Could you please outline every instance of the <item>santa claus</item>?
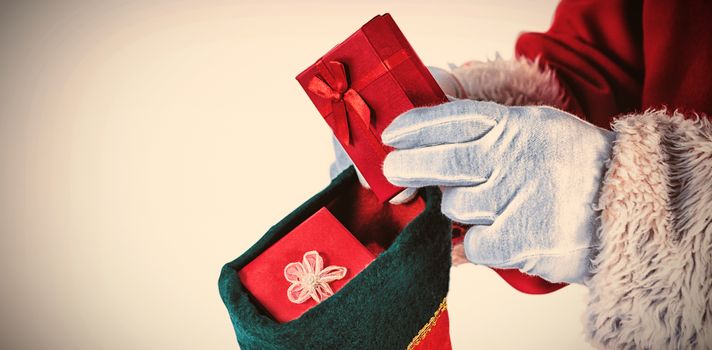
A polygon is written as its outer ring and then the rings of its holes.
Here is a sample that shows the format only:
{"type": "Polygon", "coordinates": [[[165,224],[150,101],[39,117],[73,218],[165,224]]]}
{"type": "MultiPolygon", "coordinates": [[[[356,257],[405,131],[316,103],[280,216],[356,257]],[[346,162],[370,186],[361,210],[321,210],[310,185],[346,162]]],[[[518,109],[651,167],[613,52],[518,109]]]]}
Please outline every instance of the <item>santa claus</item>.
{"type": "MultiPolygon", "coordinates": [[[[545,33],[523,33],[516,43],[516,59],[481,62],[473,61],[447,71],[434,69],[435,77],[454,101],[439,106],[413,109],[398,117],[381,136],[384,143],[396,149],[384,162],[384,172],[391,183],[411,188],[439,185],[443,193],[442,212],[454,221],[471,225],[461,246],[454,248],[454,258],[498,268],[516,269],[552,282],[584,283],[590,290],[586,316],[589,341],[600,348],[649,349],[712,348],[712,125],[708,117],[712,111],[712,1],[601,1],[563,0],[558,7],[551,28],[545,33]]],[[[331,172],[337,174],[348,162],[341,153],[331,172]]],[[[411,190],[394,199],[407,201],[411,190]]]]}

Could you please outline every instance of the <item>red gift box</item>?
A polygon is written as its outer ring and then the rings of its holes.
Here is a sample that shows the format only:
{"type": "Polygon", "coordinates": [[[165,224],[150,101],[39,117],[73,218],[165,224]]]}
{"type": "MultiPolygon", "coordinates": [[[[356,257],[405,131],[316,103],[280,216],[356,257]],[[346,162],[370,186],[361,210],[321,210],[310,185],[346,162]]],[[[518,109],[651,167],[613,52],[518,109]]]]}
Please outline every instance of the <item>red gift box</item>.
{"type": "Polygon", "coordinates": [[[385,202],[403,189],[388,183],[382,171],[382,164],[390,148],[381,143],[381,133],[400,114],[415,107],[434,105],[447,102],[447,98],[416,54],[389,14],[376,16],[343,42],[324,55],[314,64],[298,75],[297,79],[334,133],[346,152],[379,199],[385,202]]]}
{"type": "Polygon", "coordinates": [[[288,294],[293,283],[287,280],[286,274],[290,274],[294,271],[285,271],[286,267],[291,264],[290,269],[298,265],[302,265],[309,269],[319,263],[313,260],[315,256],[312,252],[316,252],[324,265],[318,270],[325,271],[330,265],[346,268],[345,274],[342,278],[325,283],[332,293],[336,292],[374,260],[374,256],[324,207],[298,226],[287,235],[268,248],[256,258],[239,271],[241,282],[267,312],[277,321],[286,322],[297,318],[306,311],[318,303],[310,297],[300,303],[290,301],[288,294]]]}
{"type": "MultiPolygon", "coordinates": [[[[298,75],[297,79],[334,133],[379,200],[385,202],[403,189],[388,183],[382,172],[382,163],[391,148],[381,144],[380,135],[396,116],[414,107],[433,105],[447,102],[447,98],[409,44],[389,14],[385,14],[372,19],[347,39],[327,53],[314,64],[298,75]]],[[[567,284],[548,282],[538,277],[527,275],[517,270],[505,269],[493,269],[514,288],[528,294],[546,294],[561,288],[567,284]]],[[[455,238],[461,240],[466,229],[460,228],[461,236],[455,238]]]]}

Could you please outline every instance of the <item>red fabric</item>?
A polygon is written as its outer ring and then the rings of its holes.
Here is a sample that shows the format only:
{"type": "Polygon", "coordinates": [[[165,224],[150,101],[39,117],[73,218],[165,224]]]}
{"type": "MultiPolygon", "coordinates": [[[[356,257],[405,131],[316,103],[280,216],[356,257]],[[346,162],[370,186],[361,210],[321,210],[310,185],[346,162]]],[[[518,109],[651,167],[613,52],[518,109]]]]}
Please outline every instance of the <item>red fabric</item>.
{"type": "Polygon", "coordinates": [[[516,45],[517,55],[533,59],[539,57],[541,63],[552,68],[569,95],[565,108],[600,127],[609,128],[612,118],[623,113],[640,112],[648,108],[665,107],[712,116],[712,2],[705,0],[692,1],[564,0],[558,6],[550,29],[544,33],[526,33],[520,36],[516,45]]]}
{"type": "Polygon", "coordinates": [[[332,202],[328,203],[327,207],[337,219],[354,237],[374,255],[376,256],[388,248],[405,226],[424,210],[425,204],[421,197],[408,203],[400,205],[393,205],[388,202],[381,202],[372,191],[367,190],[358,181],[343,190],[332,202]]]}
{"type": "Polygon", "coordinates": [[[386,155],[391,149],[381,143],[380,136],[385,128],[400,114],[414,107],[439,104],[447,101],[446,97],[396,25],[389,14],[374,18],[343,42],[332,49],[314,64],[298,75],[297,79],[322,116],[332,129],[348,155],[381,201],[385,202],[403,190],[387,181],[382,172],[382,165],[386,155]],[[365,108],[370,108],[369,122],[365,122],[365,108]]]}
{"type": "Polygon", "coordinates": [[[326,208],[322,208],[284,237],[271,246],[256,258],[239,271],[241,282],[267,312],[278,322],[286,322],[297,318],[317,303],[312,298],[301,304],[295,304],[289,301],[287,295],[287,290],[291,284],[284,276],[284,267],[291,262],[301,262],[304,254],[315,249],[324,260],[324,266],[334,265],[346,267],[347,271],[345,278],[329,283],[332,290],[336,292],[374,260],[374,256],[362,245],[358,242],[350,232],[343,227],[326,208]]]}
{"type": "Polygon", "coordinates": [[[415,350],[448,350],[452,349],[451,340],[449,334],[449,318],[447,310],[444,310],[438,317],[435,324],[426,336],[418,345],[413,348],[415,350]]]}
{"type": "Polygon", "coordinates": [[[514,288],[523,293],[530,294],[547,294],[560,289],[568,285],[567,283],[552,283],[540,277],[532,275],[528,275],[515,269],[502,269],[492,268],[495,272],[514,288]]]}

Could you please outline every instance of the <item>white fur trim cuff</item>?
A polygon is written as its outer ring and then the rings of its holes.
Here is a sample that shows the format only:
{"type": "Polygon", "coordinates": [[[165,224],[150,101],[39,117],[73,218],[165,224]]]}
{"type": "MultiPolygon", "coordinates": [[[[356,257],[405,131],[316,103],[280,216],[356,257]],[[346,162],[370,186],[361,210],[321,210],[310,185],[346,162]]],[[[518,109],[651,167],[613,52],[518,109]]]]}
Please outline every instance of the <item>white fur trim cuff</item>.
{"type": "Polygon", "coordinates": [[[595,345],[603,348],[634,349],[712,349],[712,188],[712,126],[706,118],[686,119],[676,112],[671,116],[664,111],[649,111],[641,115],[626,116],[615,121],[613,127],[617,134],[609,167],[602,188],[599,204],[601,212],[600,249],[593,261],[593,276],[586,282],[590,289],[589,303],[585,317],[590,339],[595,345]]]}
{"type": "Polygon", "coordinates": [[[564,92],[552,71],[544,67],[540,67],[537,61],[532,61],[525,58],[518,58],[506,60],[498,56],[493,60],[489,60],[485,62],[471,61],[452,69],[452,73],[461,83],[465,91],[465,98],[471,99],[492,101],[507,105],[545,105],[562,108],[564,99],[564,92]]]}

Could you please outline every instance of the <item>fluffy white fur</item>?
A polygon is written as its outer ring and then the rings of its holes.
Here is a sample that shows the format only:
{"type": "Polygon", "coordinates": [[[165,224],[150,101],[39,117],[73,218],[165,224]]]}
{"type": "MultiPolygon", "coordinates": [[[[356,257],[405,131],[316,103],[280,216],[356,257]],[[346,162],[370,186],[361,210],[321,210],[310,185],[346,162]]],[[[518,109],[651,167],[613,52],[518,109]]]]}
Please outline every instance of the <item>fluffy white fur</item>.
{"type": "Polygon", "coordinates": [[[710,299],[712,283],[712,127],[707,119],[686,120],[679,114],[667,115],[665,111],[649,111],[641,115],[630,115],[617,120],[613,125],[617,138],[599,202],[601,212],[600,251],[593,261],[594,273],[588,282],[590,293],[586,319],[590,339],[595,345],[606,348],[637,349],[712,349],[712,305],[710,299]]]}
{"type": "Polygon", "coordinates": [[[466,97],[470,99],[492,101],[507,105],[546,105],[556,107],[563,107],[564,94],[553,72],[545,67],[540,67],[538,62],[529,60],[525,58],[518,58],[506,60],[497,55],[495,59],[483,62],[479,61],[471,61],[452,69],[452,73],[458,78],[465,91],[466,97]]]}

